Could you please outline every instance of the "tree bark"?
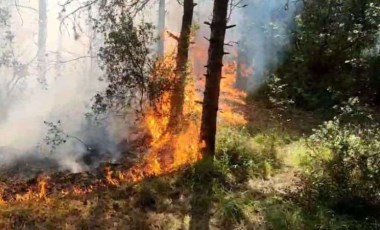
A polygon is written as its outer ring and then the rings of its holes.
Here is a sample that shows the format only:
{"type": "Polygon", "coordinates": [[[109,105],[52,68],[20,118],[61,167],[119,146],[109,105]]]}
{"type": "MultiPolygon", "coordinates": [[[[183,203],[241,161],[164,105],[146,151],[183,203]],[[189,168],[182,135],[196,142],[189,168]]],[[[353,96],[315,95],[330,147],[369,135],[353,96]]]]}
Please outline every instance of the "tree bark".
{"type": "Polygon", "coordinates": [[[171,111],[170,116],[169,127],[173,128],[177,128],[179,124],[183,114],[183,110],[185,97],[185,91],[187,72],[187,66],[189,55],[190,40],[191,30],[193,18],[194,8],[196,4],[194,4],[194,0],[184,0],[184,4],[183,7],[184,11],[180,36],[178,40],[178,44],[176,60],[175,80],[171,98],[171,111]]]}
{"type": "Polygon", "coordinates": [[[224,50],[224,43],[227,26],[227,17],[229,0],[214,0],[213,18],[210,26],[211,28],[210,44],[208,52],[208,57],[206,81],[203,104],[200,139],[203,146],[202,148],[202,152],[205,156],[209,156],[213,157],[215,153],[215,144],[217,125],[217,115],[219,107],[220,86],[222,73],[224,50]]]}
{"type": "Polygon", "coordinates": [[[164,55],[165,49],[165,33],[166,15],[166,0],[159,0],[159,4],[158,21],[158,27],[159,40],[157,46],[157,55],[161,57],[164,55]]]}
{"type": "Polygon", "coordinates": [[[38,53],[37,55],[38,61],[39,81],[44,85],[46,85],[46,74],[47,70],[46,65],[46,52],[47,30],[47,0],[39,0],[39,22],[38,43],[38,53]]]}

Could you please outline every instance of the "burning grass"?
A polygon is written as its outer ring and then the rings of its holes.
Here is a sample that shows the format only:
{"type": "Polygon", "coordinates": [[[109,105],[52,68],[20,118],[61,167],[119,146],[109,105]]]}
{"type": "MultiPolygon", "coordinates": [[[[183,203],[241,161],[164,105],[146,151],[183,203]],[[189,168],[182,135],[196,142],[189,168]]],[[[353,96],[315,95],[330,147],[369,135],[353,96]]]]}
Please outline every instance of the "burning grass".
{"type": "MultiPolygon", "coordinates": [[[[162,95],[160,106],[149,110],[144,120],[144,122],[152,138],[151,146],[148,153],[144,158],[143,163],[134,166],[126,172],[121,174],[121,181],[137,182],[142,180],[147,177],[163,175],[175,171],[184,166],[193,164],[202,158],[199,150],[200,144],[198,139],[199,133],[201,109],[201,105],[196,101],[200,101],[200,97],[197,93],[197,83],[189,79],[185,92],[185,99],[183,120],[181,132],[174,134],[167,130],[170,113],[170,93],[167,92],[162,95]]],[[[234,87],[236,80],[236,63],[227,64],[223,71],[223,79],[221,101],[221,122],[232,125],[245,125],[246,121],[244,115],[241,111],[245,104],[244,98],[247,95],[234,87]]]]}
{"type": "MultiPolygon", "coordinates": [[[[199,138],[199,133],[201,110],[201,97],[199,91],[203,84],[202,80],[193,80],[189,78],[187,84],[185,92],[185,99],[183,119],[180,125],[182,128],[180,132],[174,134],[168,130],[170,107],[170,91],[166,91],[160,96],[159,103],[154,106],[148,106],[140,125],[142,129],[148,133],[149,139],[149,146],[140,161],[131,166],[123,165],[116,167],[111,165],[100,167],[95,174],[90,172],[84,173],[66,175],[59,172],[48,177],[42,174],[35,179],[30,181],[14,181],[0,186],[0,204],[6,204],[10,202],[48,201],[49,197],[55,195],[64,196],[89,194],[94,191],[111,186],[120,186],[124,184],[132,184],[140,182],[144,179],[171,173],[183,167],[193,164],[201,159],[199,138]]],[[[229,62],[225,67],[223,71],[221,102],[220,123],[235,125],[243,125],[247,122],[244,117],[245,93],[235,88],[237,64],[233,62],[229,62]]],[[[173,66],[174,60],[171,55],[160,64],[167,66],[173,66]]]]}

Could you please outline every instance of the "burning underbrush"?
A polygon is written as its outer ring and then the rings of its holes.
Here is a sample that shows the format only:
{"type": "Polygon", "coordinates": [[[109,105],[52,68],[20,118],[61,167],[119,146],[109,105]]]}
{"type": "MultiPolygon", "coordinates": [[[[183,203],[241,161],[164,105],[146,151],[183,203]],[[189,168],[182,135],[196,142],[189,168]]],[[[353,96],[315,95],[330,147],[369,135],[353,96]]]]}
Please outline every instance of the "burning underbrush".
{"type": "MultiPolygon", "coordinates": [[[[202,80],[193,80],[189,79],[185,91],[185,99],[183,119],[181,125],[181,131],[174,134],[167,129],[169,121],[170,105],[170,90],[161,94],[159,102],[147,108],[144,115],[140,120],[137,131],[131,133],[129,145],[134,146],[133,150],[139,159],[131,161],[131,154],[126,154],[118,164],[102,164],[94,170],[80,173],[59,172],[50,174],[41,173],[35,178],[28,180],[13,178],[7,178],[0,186],[0,204],[5,204],[11,202],[22,202],[34,200],[39,201],[47,201],[52,196],[84,195],[100,189],[104,189],[110,186],[119,186],[123,184],[134,184],[151,177],[168,174],[186,166],[193,164],[202,158],[199,150],[200,144],[198,139],[199,133],[201,110],[201,98],[200,89],[204,83],[202,80]]],[[[237,66],[235,62],[229,62],[225,67],[223,73],[220,115],[219,123],[234,125],[244,125],[246,122],[244,117],[245,93],[235,88],[237,66]]],[[[174,60],[170,58],[170,63],[174,60]]]]}

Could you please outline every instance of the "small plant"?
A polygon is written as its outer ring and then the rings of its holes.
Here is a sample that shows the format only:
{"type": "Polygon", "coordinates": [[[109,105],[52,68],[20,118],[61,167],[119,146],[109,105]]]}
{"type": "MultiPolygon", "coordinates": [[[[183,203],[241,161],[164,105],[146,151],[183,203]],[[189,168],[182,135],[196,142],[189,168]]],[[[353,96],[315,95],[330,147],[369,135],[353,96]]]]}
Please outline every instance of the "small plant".
{"type": "Polygon", "coordinates": [[[225,175],[231,174],[240,179],[244,180],[251,174],[253,170],[257,172],[258,167],[257,162],[255,162],[257,155],[249,145],[250,139],[250,135],[246,129],[239,129],[228,127],[224,127],[219,133],[217,139],[217,153],[215,157],[215,167],[225,175]]]}
{"type": "Polygon", "coordinates": [[[73,139],[77,141],[83,145],[88,151],[92,151],[92,148],[76,136],[70,135],[65,132],[62,127],[62,123],[59,119],[56,123],[44,121],[44,123],[48,128],[47,134],[44,139],[45,143],[50,149],[50,153],[52,153],[57,150],[58,147],[66,143],[69,139],[73,139]]]}
{"type": "Polygon", "coordinates": [[[271,177],[272,173],[272,165],[267,161],[265,161],[263,165],[263,175],[264,179],[269,179],[271,177]]]}
{"type": "Polygon", "coordinates": [[[372,211],[379,210],[380,200],[380,128],[372,122],[372,116],[367,114],[360,106],[357,99],[351,99],[348,103],[341,108],[341,113],[332,120],[325,123],[315,130],[313,135],[309,139],[309,144],[311,151],[311,162],[304,175],[305,187],[307,191],[315,193],[316,197],[325,201],[330,205],[340,211],[349,212],[354,215],[371,215],[372,211]]]}
{"type": "Polygon", "coordinates": [[[244,221],[245,217],[242,204],[237,200],[239,199],[231,198],[225,198],[220,201],[219,205],[218,213],[221,217],[221,218],[224,223],[223,225],[227,227],[241,222],[244,221]]]}
{"type": "Polygon", "coordinates": [[[241,128],[223,127],[219,132],[217,138],[217,149],[215,159],[215,166],[217,171],[224,175],[231,176],[238,182],[242,182],[252,177],[261,177],[268,179],[273,173],[273,169],[281,166],[279,161],[275,147],[280,140],[277,140],[273,135],[268,135],[252,137],[246,128],[241,128]]]}

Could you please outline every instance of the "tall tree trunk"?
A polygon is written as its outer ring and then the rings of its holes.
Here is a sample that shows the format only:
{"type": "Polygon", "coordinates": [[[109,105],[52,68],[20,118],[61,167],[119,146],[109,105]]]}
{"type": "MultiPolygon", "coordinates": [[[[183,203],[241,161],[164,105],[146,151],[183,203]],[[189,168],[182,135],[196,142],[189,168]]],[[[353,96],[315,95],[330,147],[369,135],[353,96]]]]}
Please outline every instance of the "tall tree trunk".
{"type": "Polygon", "coordinates": [[[185,91],[187,72],[187,66],[189,55],[190,40],[191,30],[193,18],[194,8],[197,4],[194,4],[194,0],[184,0],[184,4],[183,7],[184,11],[180,36],[178,39],[178,47],[176,61],[175,79],[174,83],[173,92],[171,98],[171,112],[170,116],[169,127],[173,128],[177,128],[179,124],[183,114],[183,110],[185,97],[185,91]]]}
{"type": "Polygon", "coordinates": [[[159,4],[158,21],[158,29],[159,39],[157,48],[157,52],[158,56],[163,56],[165,51],[165,33],[166,15],[166,0],[159,0],[159,4]]]}
{"type": "Polygon", "coordinates": [[[59,33],[58,38],[58,42],[57,40],[58,46],[56,52],[56,58],[55,56],[56,61],[55,68],[56,79],[58,79],[62,77],[62,44],[62,33],[59,33]]]}
{"type": "MultiPolygon", "coordinates": [[[[55,69],[56,79],[58,79],[62,77],[62,43],[63,39],[62,36],[63,36],[61,32],[59,32],[57,44],[58,46],[56,52],[56,62],[55,69]]],[[[58,17],[59,21],[63,20],[62,19],[62,15],[60,13],[58,17]]]]}
{"type": "Polygon", "coordinates": [[[220,87],[222,73],[224,50],[224,43],[227,26],[227,13],[229,0],[214,0],[213,18],[210,26],[211,28],[210,44],[208,52],[208,58],[206,80],[203,105],[200,139],[203,146],[202,153],[206,156],[213,156],[215,153],[215,140],[217,125],[217,116],[219,103],[220,87]]]}
{"type": "Polygon", "coordinates": [[[46,52],[47,30],[47,0],[39,0],[39,22],[38,43],[38,53],[37,55],[38,61],[39,81],[44,85],[46,85],[46,70],[47,72],[46,63],[46,52]]]}

